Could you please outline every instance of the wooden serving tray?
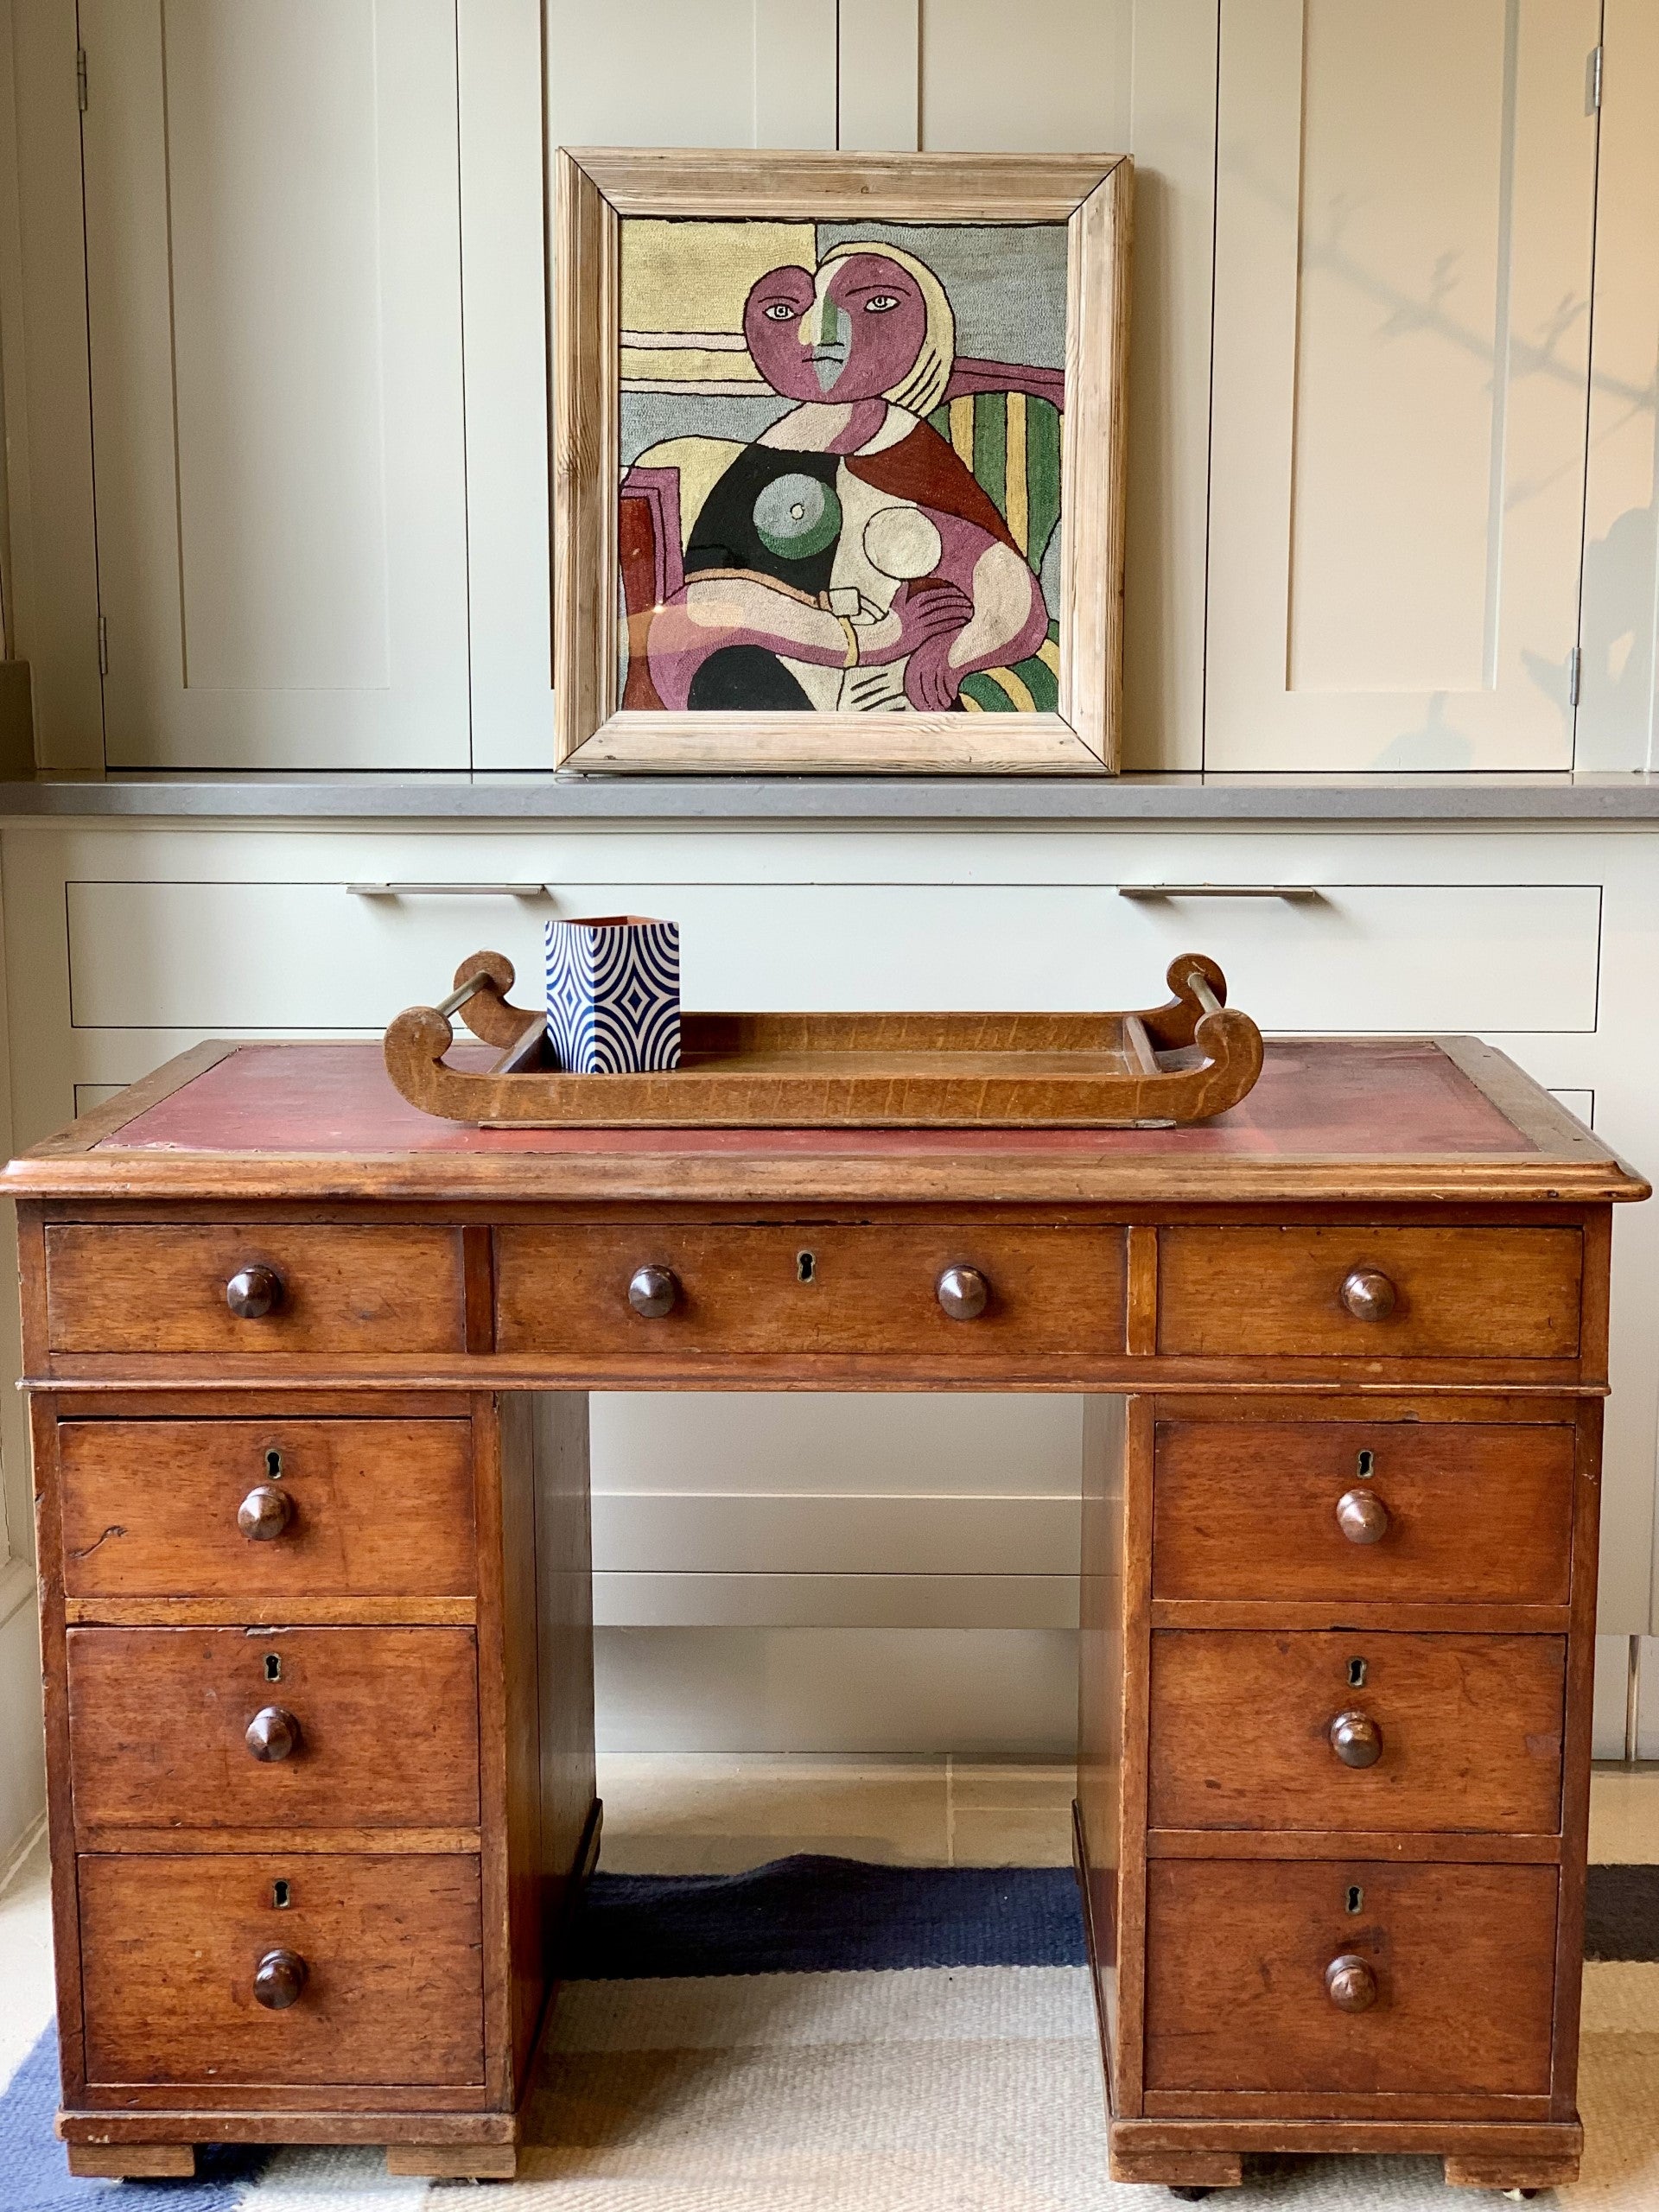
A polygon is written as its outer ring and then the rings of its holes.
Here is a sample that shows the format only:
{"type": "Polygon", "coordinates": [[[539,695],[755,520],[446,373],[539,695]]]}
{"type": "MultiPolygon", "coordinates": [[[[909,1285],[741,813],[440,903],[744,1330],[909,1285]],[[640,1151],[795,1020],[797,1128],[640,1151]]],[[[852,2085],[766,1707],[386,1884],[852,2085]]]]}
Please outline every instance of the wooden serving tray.
{"type": "Polygon", "coordinates": [[[438,1006],[405,1010],[385,1032],[386,1069],[401,1096],[432,1116],[483,1127],[699,1128],[899,1127],[1051,1127],[1164,1128],[1209,1119],[1245,1096],[1262,1069],[1262,1034],[1248,1015],[1226,1005],[1226,981],[1217,963],[1202,954],[1182,955],[1169,966],[1170,1003],[1134,1014],[682,1014],[682,1065],[673,1071],[620,1076],[569,1074],[549,1066],[543,1014],[509,1004],[515,969],[503,956],[486,950],[461,963],[453,992],[438,1006]],[[462,1010],[468,1028],[502,1055],[484,1070],[450,1065],[454,1014],[462,1010]]]}

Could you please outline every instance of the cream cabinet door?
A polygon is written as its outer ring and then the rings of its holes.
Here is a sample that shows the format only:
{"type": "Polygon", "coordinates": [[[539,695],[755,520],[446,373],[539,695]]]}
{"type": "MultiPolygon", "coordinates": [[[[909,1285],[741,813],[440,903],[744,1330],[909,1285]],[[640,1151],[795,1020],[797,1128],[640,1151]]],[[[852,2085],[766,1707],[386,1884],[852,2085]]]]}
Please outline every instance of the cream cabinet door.
{"type": "Polygon", "coordinates": [[[105,753],[112,767],[464,768],[469,764],[466,485],[461,373],[455,0],[285,0],[279,8],[200,0],[80,0],[89,92],[83,132],[99,591],[106,637],[105,753]]]}
{"type": "Polygon", "coordinates": [[[1221,0],[1205,766],[1227,770],[1562,769],[1573,758],[1597,125],[1588,82],[1599,0],[1400,0],[1383,9],[1344,0],[1221,0]]]}
{"type": "Polygon", "coordinates": [[[546,0],[549,143],[553,145],[639,145],[833,149],[836,143],[836,0],[632,0],[626,7],[594,7],[590,0],[546,0]]]}
{"type": "MultiPolygon", "coordinates": [[[[1131,0],[926,0],[917,8],[919,146],[930,150],[1085,151],[1123,152],[1128,145],[1133,46],[1131,0]]],[[[880,74],[882,48],[873,38],[862,51],[842,54],[843,111],[860,70],[880,74]]],[[[900,6],[893,14],[906,21],[911,10],[900,6]]]]}

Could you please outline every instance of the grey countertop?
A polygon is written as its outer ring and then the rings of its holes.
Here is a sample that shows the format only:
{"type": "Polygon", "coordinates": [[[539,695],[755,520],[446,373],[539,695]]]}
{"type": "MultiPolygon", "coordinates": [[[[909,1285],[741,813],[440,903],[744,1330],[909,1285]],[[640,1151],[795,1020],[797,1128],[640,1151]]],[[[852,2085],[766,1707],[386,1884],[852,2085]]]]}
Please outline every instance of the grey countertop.
{"type": "Polygon", "coordinates": [[[1115,778],[721,776],[323,774],[125,773],[103,778],[43,775],[32,780],[0,782],[0,818],[77,818],[586,825],[787,825],[1104,828],[1146,823],[1471,825],[1659,824],[1659,772],[1501,775],[1228,776],[1128,774],[1115,778]]]}

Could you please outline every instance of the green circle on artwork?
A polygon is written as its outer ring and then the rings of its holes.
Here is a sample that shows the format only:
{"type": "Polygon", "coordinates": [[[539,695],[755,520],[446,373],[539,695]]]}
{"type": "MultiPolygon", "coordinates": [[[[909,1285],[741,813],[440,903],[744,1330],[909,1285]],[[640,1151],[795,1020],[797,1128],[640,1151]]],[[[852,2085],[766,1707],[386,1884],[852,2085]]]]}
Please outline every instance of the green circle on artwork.
{"type": "Polygon", "coordinates": [[[762,545],[777,557],[800,561],[818,554],[835,541],[842,524],[842,509],[833,488],[817,478],[803,473],[791,473],[777,478],[760,491],[753,504],[753,523],[762,545]]]}

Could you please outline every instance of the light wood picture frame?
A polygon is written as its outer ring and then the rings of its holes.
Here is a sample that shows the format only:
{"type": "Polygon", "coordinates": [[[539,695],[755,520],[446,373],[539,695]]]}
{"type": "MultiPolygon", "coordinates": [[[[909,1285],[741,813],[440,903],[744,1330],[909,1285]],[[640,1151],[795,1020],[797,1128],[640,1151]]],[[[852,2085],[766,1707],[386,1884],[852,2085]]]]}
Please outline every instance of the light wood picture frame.
{"type": "Polygon", "coordinates": [[[1122,647],[1124,437],[1132,169],[1126,156],[872,155],[563,149],[556,154],[554,474],[556,753],[562,768],[617,772],[1108,773],[1119,760],[1122,647]],[[1016,333],[992,359],[956,344],[960,334],[1016,333]],[[1052,363],[1027,366],[1020,332],[1040,330],[1052,363]]]}

